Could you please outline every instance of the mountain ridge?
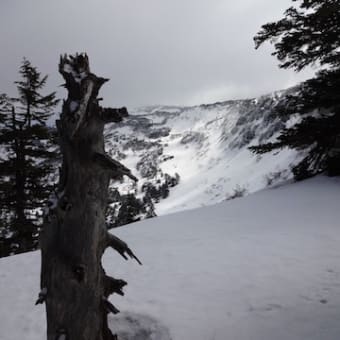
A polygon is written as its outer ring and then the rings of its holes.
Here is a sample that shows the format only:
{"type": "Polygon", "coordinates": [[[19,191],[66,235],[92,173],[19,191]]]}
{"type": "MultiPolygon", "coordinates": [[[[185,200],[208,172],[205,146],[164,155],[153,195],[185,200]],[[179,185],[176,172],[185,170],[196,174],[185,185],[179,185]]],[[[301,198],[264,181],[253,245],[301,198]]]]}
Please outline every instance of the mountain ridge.
{"type": "MultiPolygon", "coordinates": [[[[144,202],[152,202],[157,215],[213,204],[263,189],[268,186],[293,178],[290,168],[301,158],[301,153],[286,149],[261,156],[252,154],[248,149],[249,146],[274,140],[285,127],[295,124],[298,119],[295,115],[285,116],[279,108],[284,107],[288,96],[296,91],[298,87],[293,87],[286,90],[277,91],[260,97],[242,100],[228,100],[214,103],[191,106],[162,105],[146,106],[132,110],[129,116],[121,123],[108,126],[106,133],[107,152],[130,168],[140,181],[137,185],[129,181],[113,184],[112,188],[122,194],[133,194],[144,202]]],[[[115,214],[119,210],[119,204],[115,203],[115,214]]],[[[146,215],[140,214],[137,218],[142,218],[146,215]]]]}

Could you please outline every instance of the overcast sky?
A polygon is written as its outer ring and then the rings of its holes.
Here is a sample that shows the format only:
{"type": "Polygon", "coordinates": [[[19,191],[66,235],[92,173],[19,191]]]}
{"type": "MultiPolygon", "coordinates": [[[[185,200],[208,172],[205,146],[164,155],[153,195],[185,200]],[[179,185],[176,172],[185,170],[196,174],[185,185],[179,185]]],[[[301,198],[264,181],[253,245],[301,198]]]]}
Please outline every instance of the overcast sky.
{"type": "MultiPolygon", "coordinates": [[[[15,94],[14,80],[18,80],[18,68],[24,55],[44,74],[49,74],[48,89],[55,90],[63,82],[56,68],[60,54],[86,51],[89,55],[92,72],[111,79],[104,87],[101,93],[105,105],[133,107],[150,104],[166,104],[191,105],[224,100],[257,96],[275,90],[291,86],[311,75],[311,70],[298,75],[292,71],[279,69],[277,60],[270,55],[272,48],[268,45],[258,50],[254,49],[253,37],[263,23],[281,18],[284,10],[291,5],[291,0],[71,0],[0,0],[0,46],[1,52],[0,75],[0,92],[15,94]]],[[[58,88],[58,96],[65,96],[65,91],[58,88]]]]}

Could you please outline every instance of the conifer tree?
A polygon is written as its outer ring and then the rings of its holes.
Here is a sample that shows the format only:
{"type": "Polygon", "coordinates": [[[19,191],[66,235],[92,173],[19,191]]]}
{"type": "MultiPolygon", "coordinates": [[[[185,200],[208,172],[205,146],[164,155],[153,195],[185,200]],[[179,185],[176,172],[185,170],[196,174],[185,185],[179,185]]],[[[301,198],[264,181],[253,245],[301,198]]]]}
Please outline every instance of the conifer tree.
{"type": "Polygon", "coordinates": [[[4,154],[0,162],[0,178],[1,212],[0,256],[4,256],[36,249],[38,244],[39,227],[42,221],[42,216],[41,208],[53,189],[48,179],[54,172],[53,162],[55,162],[56,152],[53,146],[53,136],[52,129],[46,124],[58,102],[54,92],[44,96],[41,92],[46,84],[47,76],[42,77],[38,71],[28,60],[24,59],[19,71],[21,79],[15,83],[18,90],[18,98],[12,98],[2,95],[1,100],[1,132],[0,143],[4,154]]]}
{"type": "Polygon", "coordinates": [[[339,90],[340,80],[340,0],[291,0],[297,4],[286,10],[284,18],[276,22],[265,24],[254,39],[257,48],[267,41],[273,43],[275,50],[272,54],[278,58],[281,68],[291,68],[298,72],[311,64],[319,68],[314,78],[303,83],[295,94],[288,96],[286,105],[278,108],[282,115],[300,114],[301,118],[300,122],[293,127],[284,129],[276,142],[250,147],[252,151],[260,154],[287,146],[299,150],[307,150],[308,154],[293,170],[296,178],[301,179],[325,171],[330,175],[340,175],[340,94],[339,90]]]}

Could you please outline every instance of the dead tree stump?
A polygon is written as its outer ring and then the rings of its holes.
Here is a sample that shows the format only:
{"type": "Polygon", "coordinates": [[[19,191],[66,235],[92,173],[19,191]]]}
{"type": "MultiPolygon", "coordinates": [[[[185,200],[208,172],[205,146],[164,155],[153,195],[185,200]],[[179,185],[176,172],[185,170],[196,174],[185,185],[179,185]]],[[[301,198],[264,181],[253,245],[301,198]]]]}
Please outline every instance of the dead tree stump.
{"type": "Polygon", "coordinates": [[[42,257],[41,278],[41,289],[37,303],[46,302],[47,326],[47,340],[112,340],[116,338],[108,328],[107,317],[108,313],[118,313],[117,309],[109,302],[108,297],[111,293],[123,294],[122,289],[126,282],[107,276],[101,264],[102,255],[107,247],[112,247],[124,257],[129,256],[139,261],[125,243],[108,232],[105,223],[105,213],[108,202],[108,187],[111,179],[118,179],[125,175],[135,180],[129,169],[111,158],[105,153],[103,132],[105,123],[121,121],[127,114],[126,108],[114,109],[101,107],[97,96],[100,88],[108,79],[101,78],[90,72],[87,54],[78,54],[74,56],[64,56],[60,57],[59,71],[65,80],[65,86],[68,91],[68,98],[64,101],[60,119],[56,122],[58,130],[60,147],[63,158],[58,187],[46,213],[44,227],[40,236],[42,257]]]}

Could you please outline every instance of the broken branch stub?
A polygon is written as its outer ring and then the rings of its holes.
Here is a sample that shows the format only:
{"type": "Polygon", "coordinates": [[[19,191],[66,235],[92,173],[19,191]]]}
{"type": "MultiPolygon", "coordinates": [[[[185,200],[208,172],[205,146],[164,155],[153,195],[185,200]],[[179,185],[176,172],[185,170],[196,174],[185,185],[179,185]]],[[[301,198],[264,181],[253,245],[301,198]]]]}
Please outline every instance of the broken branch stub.
{"type": "Polygon", "coordinates": [[[120,239],[112,234],[111,233],[107,233],[107,247],[110,247],[117,251],[125,260],[129,260],[128,259],[127,255],[131,258],[136,260],[138,264],[142,265],[141,261],[139,260],[125,242],[120,239]]]}

